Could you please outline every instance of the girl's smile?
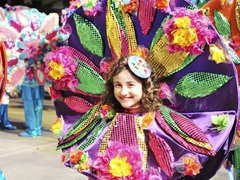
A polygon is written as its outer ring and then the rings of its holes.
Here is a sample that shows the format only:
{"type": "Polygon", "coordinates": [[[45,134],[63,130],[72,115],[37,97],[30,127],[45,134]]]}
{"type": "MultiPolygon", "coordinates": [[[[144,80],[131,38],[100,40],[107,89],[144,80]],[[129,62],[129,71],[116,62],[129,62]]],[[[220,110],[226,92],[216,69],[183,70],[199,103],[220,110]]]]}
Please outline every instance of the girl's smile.
{"type": "Polygon", "coordinates": [[[141,100],[142,96],[142,84],[140,80],[132,75],[127,69],[125,69],[122,71],[117,75],[113,77],[114,90],[114,94],[116,98],[122,106],[122,107],[127,109],[131,108],[135,108],[139,106],[139,101],[141,100]]]}

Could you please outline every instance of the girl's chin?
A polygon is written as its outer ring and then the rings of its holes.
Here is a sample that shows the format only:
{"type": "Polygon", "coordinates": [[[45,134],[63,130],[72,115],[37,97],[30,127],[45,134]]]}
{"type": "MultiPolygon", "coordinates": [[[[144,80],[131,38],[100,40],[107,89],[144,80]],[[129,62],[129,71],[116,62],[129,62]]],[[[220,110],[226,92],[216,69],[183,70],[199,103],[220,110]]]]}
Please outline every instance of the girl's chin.
{"type": "Polygon", "coordinates": [[[139,107],[138,105],[131,105],[133,106],[129,105],[131,106],[122,104],[122,107],[125,109],[135,109],[139,107]]]}

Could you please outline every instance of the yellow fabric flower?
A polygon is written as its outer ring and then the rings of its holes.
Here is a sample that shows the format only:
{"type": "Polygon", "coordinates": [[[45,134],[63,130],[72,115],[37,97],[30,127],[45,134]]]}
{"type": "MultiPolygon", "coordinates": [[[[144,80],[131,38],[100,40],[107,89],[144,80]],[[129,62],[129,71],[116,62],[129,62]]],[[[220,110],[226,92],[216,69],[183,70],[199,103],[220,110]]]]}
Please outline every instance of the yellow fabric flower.
{"type": "Polygon", "coordinates": [[[53,133],[54,134],[59,136],[60,135],[61,135],[63,128],[63,118],[61,117],[59,118],[57,118],[57,119],[52,126],[51,129],[53,133]]]}
{"type": "Polygon", "coordinates": [[[132,174],[132,168],[131,163],[130,165],[127,161],[127,157],[122,158],[118,156],[116,157],[110,161],[109,166],[109,171],[113,176],[118,177],[126,177],[132,174]]]}
{"type": "Polygon", "coordinates": [[[189,28],[189,27],[191,23],[191,21],[189,17],[183,16],[185,17],[178,18],[176,19],[175,24],[178,28],[185,28],[183,29],[189,28]]]}
{"type": "Polygon", "coordinates": [[[194,43],[198,41],[196,30],[195,28],[190,28],[191,21],[190,18],[186,17],[178,18],[175,22],[176,27],[177,25],[177,29],[172,32],[173,38],[173,43],[176,44],[180,45],[182,48],[187,47],[194,43]]]}
{"type": "Polygon", "coordinates": [[[223,49],[221,48],[220,48],[214,44],[210,44],[209,46],[210,50],[211,58],[213,60],[218,64],[222,62],[226,61],[226,60],[223,49]]]}
{"type": "Polygon", "coordinates": [[[64,65],[56,63],[57,62],[52,61],[51,60],[49,64],[51,68],[51,69],[49,73],[49,77],[50,76],[55,80],[59,80],[64,76],[65,72],[64,65]]]}
{"type": "Polygon", "coordinates": [[[81,3],[79,1],[77,4],[77,8],[81,7],[81,3]]]}

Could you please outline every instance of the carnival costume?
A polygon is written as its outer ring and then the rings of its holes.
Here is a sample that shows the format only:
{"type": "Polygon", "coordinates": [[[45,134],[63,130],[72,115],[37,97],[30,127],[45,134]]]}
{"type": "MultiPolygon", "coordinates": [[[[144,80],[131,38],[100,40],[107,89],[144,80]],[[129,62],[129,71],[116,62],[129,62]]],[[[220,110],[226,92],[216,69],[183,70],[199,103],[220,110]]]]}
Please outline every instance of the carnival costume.
{"type": "Polygon", "coordinates": [[[0,19],[1,17],[0,29],[3,33],[4,42],[6,45],[9,64],[9,76],[10,82],[6,88],[9,92],[18,86],[18,89],[22,96],[26,126],[26,131],[19,134],[20,136],[35,137],[42,134],[42,116],[44,92],[44,84],[45,82],[43,58],[45,53],[51,49],[55,42],[54,39],[59,28],[59,17],[57,13],[51,13],[48,15],[40,12],[36,9],[23,6],[12,6],[6,5],[6,9],[0,8],[0,19]]]}
{"type": "MultiPolygon", "coordinates": [[[[208,11],[208,16],[210,19],[214,24],[217,30],[225,39],[226,44],[235,51],[239,58],[240,56],[240,5],[240,1],[238,0],[229,0],[223,1],[211,0],[211,1],[203,6],[203,9],[207,9],[208,11]]],[[[228,159],[232,162],[234,169],[234,179],[239,180],[240,178],[240,125],[240,121],[238,121],[237,126],[235,141],[235,145],[233,146],[232,150],[229,154],[228,159]]],[[[238,82],[240,82],[240,63],[239,61],[235,61],[236,66],[238,73],[238,82]]],[[[231,176],[231,170],[229,167],[228,171],[231,176]]]]}
{"type": "MultiPolygon", "coordinates": [[[[180,0],[170,1],[155,1],[133,0],[129,1],[113,0],[91,1],[74,1],[69,8],[63,11],[68,19],[63,23],[62,34],[71,36],[67,39],[62,41],[56,49],[48,52],[44,59],[46,67],[45,72],[47,76],[53,83],[50,93],[55,106],[58,117],[52,128],[59,140],[57,148],[63,151],[62,160],[64,164],[93,179],[164,179],[192,179],[207,180],[211,178],[220,167],[231,147],[232,141],[234,136],[239,107],[236,70],[232,61],[235,56],[234,52],[228,50],[222,39],[214,29],[202,10],[198,10],[187,1],[180,0]],[[145,59],[156,74],[160,82],[161,91],[159,95],[163,101],[163,105],[155,111],[142,114],[135,112],[116,112],[108,105],[99,104],[100,96],[105,90],[105,83],[104,76],[109,70],[109,63],[127,55],[143,57],[140,48],[146,48],[150,51],[145,59]]],[[[145,65],[141,66],[142,61],[136,61],[131,64],[138,69],[144,66],[143,73],[146,69],[145,65]]]]}

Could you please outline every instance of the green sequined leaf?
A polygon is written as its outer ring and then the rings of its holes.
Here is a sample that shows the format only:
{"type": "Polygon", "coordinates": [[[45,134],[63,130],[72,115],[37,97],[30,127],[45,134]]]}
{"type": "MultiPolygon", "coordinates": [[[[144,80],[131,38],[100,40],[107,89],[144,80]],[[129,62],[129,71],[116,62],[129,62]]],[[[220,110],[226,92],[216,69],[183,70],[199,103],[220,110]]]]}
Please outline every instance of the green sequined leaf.
{"type": "Polygon", "coordinates": [[[77,31],[78,36],[81,43],[86,50],[98,56],[103,57],[103,43],[101,35],[99,31],[91,22],[84,18],[76,14],[73,15],[73,16],[77,31]]]}
{"type": "Polygon", "coordinates": [[[89,133],[96,125],[101,119],[100,115],[99,117],[98,117],[85,129],[84,130],[84,131],[73,139],[69,141],[68,141],[65,143],[57,146],[56,150],[63,149],[67,148],[75,144],[79,141],[86,137],[87,133],[88,135],[89,133]]]}
{"type": "Polygon", "coordinates": [[[190,5],[185,7],[187,9],[194,10],[198,8],[195,6],[190,5]]]}
{"type": "Polygon", "coordinates": [[[98,105],[95,105],[88,111],[79,119],[78,119],[68,132],[62,140],[65,140],[76,133],[76,132],[81,131],[82,131],[90,124],[95,120],[98,113],[99,113],[99,108],[100,110],[101,106],[97,104],[98,105]]]}
{"type": "Polygon", "coordinates": [[[108,122],[104,121],[101,123],[95,128],[90,136],[88,136],[86,140],[78,146],[78,149],[82,151],[86,149],[88,147],[94,142],[95,142],[99,135],[101,134],[107,123],[108,122]]]}
{"type": "Polygon", "coordinates": [[[170,109],[165,106],[161,106],[160,109],[162,115],[165,120],[172,129],[173,129],[179,134],[184,137],[189,137],[185,132],[181,130],[181,129],[176,122],[175,122],[170,113],[171,112],[170,109]]]}
{"type": "Polygon", "coordinates": [[[102,76],[93,69],[87,64],[81,61],[77,61],[78,63],[78,68],[76,72],[77,78],[79,81],[79,83],[77,87],[76,88],[82,91],[93,94],[102,94],[105,90],[105,81],[102,76]]]}
{"type": "Polygon", "coordinates": [[[110,6],[112,9],[117,20],[119,25],[123,30],[126,35],[126,25],[124,21],[124,19],[122,15],[122,13],[120,9],[121,8],[116,7],[115,5],[115,1],[110,0],[110,6]]]}
{"type": "Polygon", "coordinates": [[[225,16],[216,10],[214,10],[214,19],[216,28],[220,35],[227,36],[225,37],[230,37],[231,35],[230,22],[229,24],[228,20],[224,17],[225,16]]]}
{"type": "Polygon", "coordinates": [[[228,47],[229,54],[231,55],[231,58],[235,64],[240,64],[240,59],[234,50],[230,47],[228,47]]]}
{"type": "Polygon", "coordinates": [[[205,97],[206,96],[211,94],[215,92],[230,80],[233,77],[231,77],[224,75],[217,74],[204,72],[197,72],[195,73],[190,73],[185,76],[181,79],[180,79],[175,88],[174,91],[182,96],[189,98],[205,97]]]}
{"type": "Polygon", "coordinates": [[[170,16],[168,16],[164,18],[160,26],[157,30],[154,37],[153,38],[150,48],[150,52],[154,46],[159,40],[163,35],[164,33],[162,27],[163,29],[163,25],[166,21],[170,19],[170,16]]]}

